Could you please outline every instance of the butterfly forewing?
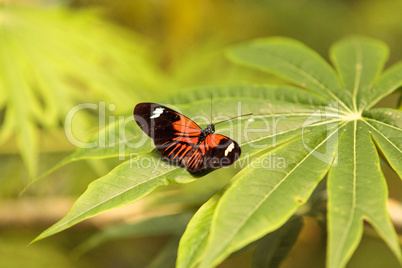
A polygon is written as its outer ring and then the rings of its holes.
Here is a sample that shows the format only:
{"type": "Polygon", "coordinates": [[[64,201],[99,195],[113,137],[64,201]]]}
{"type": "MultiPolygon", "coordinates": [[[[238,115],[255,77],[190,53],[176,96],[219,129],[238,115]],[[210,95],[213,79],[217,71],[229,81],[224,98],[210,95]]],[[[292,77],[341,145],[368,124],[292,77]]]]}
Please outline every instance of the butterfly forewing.
{"type": "Polygon", "coordinates": [[[137,123],[144,132],[154,140],[154,143],[159,152],[166,158],[172,161],[181,163],[185,155],[192,151],[198,141],[201,129],[196,123],[185,116],[165,106],[154,103],[139,103],[134,110],[134,118],[137,123]]]}
{"type": "Polygon", "coordinates": [[[182,140],[189,142],[198,142],[197,138],[201,132],[201,128],[193,121],[181,114],[165,106],[154,103],[139,103],[134,110],[134,118],[137,123],[144,132],[154,140],[156,146],[161,145],[168,141],[182,140]]]}

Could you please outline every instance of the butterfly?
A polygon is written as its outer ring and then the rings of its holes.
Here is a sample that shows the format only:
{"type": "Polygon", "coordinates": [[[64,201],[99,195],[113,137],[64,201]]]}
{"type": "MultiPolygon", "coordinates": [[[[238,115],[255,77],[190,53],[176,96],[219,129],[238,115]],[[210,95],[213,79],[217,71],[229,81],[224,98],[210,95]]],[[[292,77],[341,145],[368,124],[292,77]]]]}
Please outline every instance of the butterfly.
{"type": "Polygon", "coordinates": [[[214,134],[215,130],[215,125],[232,119],[222,121],[215,124],[209,124],[204,130],[193,121],[187,117],[165,106],[155,103],[138,103],[133,112],[135,121],[138,125],[148,136],[152,138],[157,149],[161,153],[163,157],[182,166],[186,167],[189,172],[196,172],[208,168],[216,169],[233,164],[241,156],[241,148],[235,141],[221,134],[214,134]]]}

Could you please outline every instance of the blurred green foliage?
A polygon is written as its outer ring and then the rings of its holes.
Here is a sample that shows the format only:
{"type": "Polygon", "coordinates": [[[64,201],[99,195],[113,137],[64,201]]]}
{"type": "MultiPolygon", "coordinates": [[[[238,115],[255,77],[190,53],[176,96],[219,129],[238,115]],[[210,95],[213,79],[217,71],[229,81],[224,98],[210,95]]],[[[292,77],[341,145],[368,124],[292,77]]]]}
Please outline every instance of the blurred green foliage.
{"type": "MultiPolygon", "coordinates": [[[[370,0],[340,1],[297,0],[275,1],[206,0],[183,1],[178,0],[158,1],[150,0],[142,1],[73,0],[55,8],[41,1],[15,6],[6,1],[0,1],[0,203],[0,213],[4,215],[0,220],[0,255],[10,257],[5,261],[0,261],[0,267],[26,266],[85,267],[89,264],[104,267],[113,264],[142,267],[151,262],[158,251],[158,243],[167,239],[131,239],[100,248],[95,253],[83,256],[77,263],[68,254],[97,227],[91,224],[71,230],[48,241],[25,247],[39,232],[65,214],[67,210],[60,209],[60,215],[53,218],[48,211],[40,207],[27,207],[42,216],[24,221],[14,221],[5,216],[27,212],[17,195],[32,177],[45,170],[75,149],[66,139],[63,127],[66,114],[74,106],[81,103],[105,101],[116,105],[117,110],[105,112],[114,115],[129,114],[136,103],[146,100],[160,101],[181,90],[189,87],[245,81],[256,83],[277,84],[278,79],[230,63],[225,59],[224,48],[231,44],[257,37],[280,35],[297,39],[317,51],[325,58],[330,44],[346,35],[356,33],[380,39],[390,47],[391,54],[387,66],[401,58],[402,22],[400,14],[402,2],[397,0],[383,1],[370,0]],[[10,210],[2,200],[9,200],[16,204],[16,210],[10,210]]],[[[117,160],[93,161],[73,164],[53,173],[50,178],[30,189],[23,197],[34,204],[45,196],[57,196],[68,199],[80,195],[91,180],[109,171],[117,160]]],[[[237,171],[220,169],[204,179],[188,185],[161,190],[150,196],[148,209],[157,213],[162,209],[177,211],[198,208],[237,171]],[[172,206],[167,208],[164,200],[172,206]]],[[[375,237],[362,244],[350,262],[350,267],[358,267],[363,262],[368,263],[370,254],[375,252],[375,258],[390,261],[389,267],[396,267],[390,252],[382,241],[375,237]]],[[[81,141],[97,131],[99,110],[83,110],[73,119],[73,132],[81,141]]],[[[292,267],[292,263],[314,263],[324,253],[302,245],[299,254],[291,252],[286,267],[292,267]],[[308,262],[302,252],[312,253],[308,262]]],[[[222,267],[239,264],[251,254],[247,251],[232,257],[235,261],[228,260],[222,267]]],[[[399,199],[402,188],[397,178],[390,182],[391,195],[399,199]]],[[[394,171],[384,164],[387,177],[397,177],[394,171]]],[[[317,247],[321,247],[323,238],[311,241],[317,247]]],[[[384,106],[395,105],[391,98],[384,106]]]]}
{"type": "Polygon", "coordinates": [[[150,38],[159,44],[158,53],[167,69],[171,66],[179,66],[181,61],[193,54],[201,54],[200,48],[208,49],[254,38],[275,35],[287,36],[299,40],[315,50],[325,57],[327,56],[327,47],[347,34],[360,34],[379,39],[387,43],[393,52],[389,65],[401,57],[400,42],[402,35],[402,22],[399,15],[402,5],[399,0],[391,0],[384,2],[374,0],[330,1],[309,0],[305,1],[292,0],[278,1],[261,0],[257,1],[231,0],[216,1],[210,0],[195,0],[188,3],[179,0],[159,1],[143,1],[71,0],[74,6],[81,7],[93,6],[104,7],[109,17],[118,22],[150,38]]]}
{"type": "MultiPolygon", "coordinates": [[[[0,135],[0,143],[4,143],[13,137],[31,176],[35,176],[39,147],[40,132],[49,132],[62,126],[69,110],[75,105],[81,103],[104,101],[115,104],[115,113],[128,112],[133,104],[152,94],[161,81],[155,68],[150,62],[148,53],[144,45],[138,38],[124,30],[102,21],[94,12],[88,11],[73,12],[59,8],[41,9],[3,6],[0,10],[1,26],[0,37],[2,41],[0,60],[0,109],[3,120],[0,135]]],[[[74,130],[81,139],[86,136],[85,133],[94,126],[94,116],[85,112],[74,118],[74,130]]]]}

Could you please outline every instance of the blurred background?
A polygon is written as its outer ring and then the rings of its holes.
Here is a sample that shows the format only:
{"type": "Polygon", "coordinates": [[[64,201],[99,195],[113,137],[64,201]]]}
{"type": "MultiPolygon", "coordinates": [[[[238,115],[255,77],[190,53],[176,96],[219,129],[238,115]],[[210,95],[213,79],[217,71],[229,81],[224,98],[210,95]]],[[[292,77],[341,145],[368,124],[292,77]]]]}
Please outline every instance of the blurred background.
{"type": "MultiPolygon", "coordinates": [[[[231,64],[225,57],[225,49],[237,43],[263,37],[284,36],[300,40],[328,60],[328,50],[332,43],[347,35],[357,34],[380,39],[390,47],[390,55],[386,68],[402,58],[402,1],[354,0],[344,1],[292,0],[279,1],[201,0],[184,1],[178,0],[125,0],[17,1],[0,0],[0,267],[173,267],[178,240],[192,214],[238,171],[231,169],[219,170],[194,183],[160,189],[143,200],[132,205],[97,216],[57,235],[26,247],[38,234],[64,216],[91,181],[105,174],[120,162],[116,159],[89,160],[73,163],[54,172],[30,188],[20,197],[21,190],[30,182],[76,149],[67,139],[64,131],[65,119],[71,108],[80,103],[98,103],[105,100],[105,105],[114,104],[117,109],[86,109],[78,112],[71,122],[75,138],[83,141],[97,132],[99,115],[113,116],[122,115],[129,117],[136,103],[143,101],[161,102],[180,92],[193,87],[244,82],[273,84],[284,83],[269,75],[231,64]],[[178,228],[162,228],[173,225],[178,228]]],[[[295,246],[282,267],[323,267],[325,258],[325,232],[318,219],[305,217],[303,227],[295,246]]],[[[349,267],[399,267],[387,247],[368,226],[362,242],[350,263],[349,267]]],[[[250,267],[253,249],[253,244],[230,257],[221,267],[250,267]]],[[[402,186],[398,177],[386,163],[381,163],[389,185],[390,197],[402,202],[402,186]]],[[[380,106],[397,108],[400,93],[396,93],[380,102],[380,106]]]]}

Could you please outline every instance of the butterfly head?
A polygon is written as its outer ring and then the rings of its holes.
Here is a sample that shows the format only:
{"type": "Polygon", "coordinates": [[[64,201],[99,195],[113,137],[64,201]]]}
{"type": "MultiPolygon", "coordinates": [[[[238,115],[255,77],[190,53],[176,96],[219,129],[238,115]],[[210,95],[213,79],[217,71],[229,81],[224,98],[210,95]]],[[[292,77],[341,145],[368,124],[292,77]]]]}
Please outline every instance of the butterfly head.
{"type": "Polygon", "coordinates": [[[205,130],[206,134],[213,134],[215,132],[215,128],[213,124],[209,124],[205,130]]]}

